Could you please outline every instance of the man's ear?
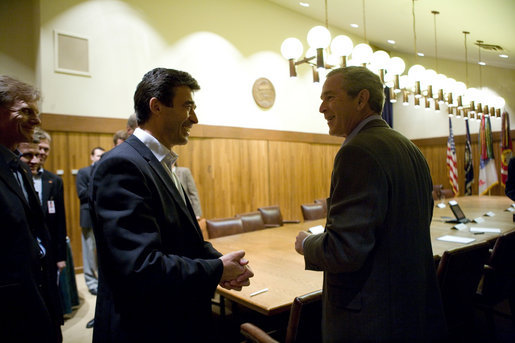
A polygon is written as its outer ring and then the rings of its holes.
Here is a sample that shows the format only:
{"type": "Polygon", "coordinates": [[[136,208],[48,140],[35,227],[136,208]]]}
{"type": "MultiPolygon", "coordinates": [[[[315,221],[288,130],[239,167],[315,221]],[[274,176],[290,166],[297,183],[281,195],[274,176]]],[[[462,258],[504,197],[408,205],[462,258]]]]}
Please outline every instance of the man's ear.
{"type": "Polygon", "coordinates": [[[152,113],[156,113],[160,112],[162,103],[161,105],[160,101],[155,97],[152,97],[149,101],[149,106],[150,110],[152,113]]]}
{"type": "Polygon", "coordinates": [[[358,93],[357,97],[358,101],[358,110],[363,110],[367,105],[369,101],[370,95],[369,91],[367,89],[363,89],[358,93]]]}

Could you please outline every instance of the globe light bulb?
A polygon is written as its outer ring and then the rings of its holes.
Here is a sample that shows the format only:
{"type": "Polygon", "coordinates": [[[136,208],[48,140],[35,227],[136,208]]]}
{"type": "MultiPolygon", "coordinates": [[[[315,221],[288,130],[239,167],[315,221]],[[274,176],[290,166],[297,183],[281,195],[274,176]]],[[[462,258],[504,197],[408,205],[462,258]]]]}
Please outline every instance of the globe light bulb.
{"type": "Polygon", "coordinates": [[[369,45],[362,43],[357,45],[353,48],[352,55],[352,59],[356,61],[357,63],[362,64],[369,63],[373,54],[372,48],[369,45]]]}
{"type": "Polygon", "coordinates": [[[343,35],[337,35],[332,41],[330,47],[332,53],[339,57],[344,56],[349,56],[352,52],[353,47],[353,43],[351,39],[347,36],[343,35]]]}
{"type": "Polygon", "coordinates": [[[329,30],[323,26],[316,26],[312,28],[311,28],[309,32],[308,31],[307,39],[309,46],[315,48],[315,49],[328,47],[331,41],[331,36],[329,30]]]}
{"type": "Polygon", "coordinates": [[[390,73],[396,75],[400,75],[404,72],[405,68],[405,64],[401,57],[391,57],[389,61],[386,68],[387,69],[387,73],[390,73]]]}
{"type": "Polygon", "coordinates": [[[302,54],[303,50],[303,46],[300,40],[296,38],[291,37],[284,40],[281,46],[281,53],[285,59],[298,59],[302,54]]]}

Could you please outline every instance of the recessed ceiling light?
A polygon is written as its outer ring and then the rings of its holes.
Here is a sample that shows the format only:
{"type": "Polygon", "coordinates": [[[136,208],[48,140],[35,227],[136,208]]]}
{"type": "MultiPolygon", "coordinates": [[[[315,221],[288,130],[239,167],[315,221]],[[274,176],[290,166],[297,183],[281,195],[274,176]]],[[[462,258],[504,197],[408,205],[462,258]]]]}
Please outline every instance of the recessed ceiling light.
{"type": "Polygon", "coordinates": [[[396,44],[396,42],[395,41],[390,39],[391,40],[387,40],[388,43],[394,45],[392,44],[396,44]]]}
{"type": "Polygon", "coordinates": [[[308,7],[311,5],[309,3],[305,2],[299,2],[299,5],[304,7],[308,7]]]}
{"type": "Polygon", "coordinates": [[[424,53],[420,52],[418,52],[417,55],[423,57],[424,55],[424,53]]]}
{"type": "Polygon", "coordinates": [[[360,26],[357,24],[350,24],[350,26],[354,28],[358,28],[360,26]]]}
{"type": "Polygon", "coordinates": [[[486,63],[482,61],[479,61],[478,64],[484,66],[486,65],[486,63]]]}
{"type": "Polygon", "coordinates": [[[508,58],[508,55],[504,54],[500,54],[499,57],[504,58],[508,58]]]}

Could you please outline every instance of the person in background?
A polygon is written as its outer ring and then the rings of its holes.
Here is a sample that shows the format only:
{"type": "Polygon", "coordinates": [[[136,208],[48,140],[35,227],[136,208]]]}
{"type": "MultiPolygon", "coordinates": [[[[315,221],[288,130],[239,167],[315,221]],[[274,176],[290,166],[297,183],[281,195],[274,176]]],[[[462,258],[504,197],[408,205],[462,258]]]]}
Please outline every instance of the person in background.
{"type": "Polygon", "coordinates": [[[128,136],[132,135],[134,131],[138,126],[138,123],[137,118],[135,113],[129,116],[127,123],[127,127],[126,129],[128,136]]]}
{"type": "Polygon", "coordinates": [[[430,225],[433,212],[432,181],[427,162],[417,147],[409,140],[389,127],[381,117],[384,100],[383,85],[378,76],[364,67],[348,67],[334,70],[329,73],[322,89],[320,111],[327,121],[330,135],[346,138],[335,158],[331,182],[326,225],[323,233],[314,236],[304,231],[298,234],[295,244],[296,251],[304,256],[306,269],[324,272],[322,331],[324,342],[430,342],[446,339],[446,327],[441,298],[437,283],[430,237],[430,225]]]}
{"type": "Polygon", "coordinates": [[[32,182],[30,169],[19,161],[19,153],[16,149],[19,143],[31,141],[36,126],[40,124],[38,105],[40,97],[39,92],[31,86],[8,76],[0,75],[0,229],[1,235],[0,248],[0,337],[2,342],[62,342],[61,326],[62,317],[56,280],[57,272],[48,231],[44,224],[44,216],[32,182]]]}
{"type": "Polygon", "coordinates": [[[197,121],[193,92],[199,89],[197,82],[188,73],[171,69],[157,68],[146,73],[136,89],[134,100],[139,126],[125,142],[105,155],[95,168],[90,187],[90,206],[99,256],[99,289],[96,307],[93,342],[208,342],[216,339],[215,328],[212,324],[211,299],[218,284],[225,288],[238,290],[250,284],[249,278],[253,276],[243,251],[234,251],[222,256],[209,242],[204,241],[188,197],[184,194],[177,178],[172,171],[172,165],[177,157],[172,148],[187,143],[190,129],[197,121]]]}
{"type": "Polygon", "coordinates": [[[116,146],[124,142],[129,136],[129,135],[126,130],[118,130],[113,136],[113,146],[116,146]]]}
{"type": "Polygon", "coordinates": [[[198,193],[191,171],[187,168],[178,166],[177,163],[174,163],[172,170],[177,176],[185,192],[188,197],[193,208],[193,210],[196,216],[197,220],[202,217],[202,212],[198,193]]]}
{"type": "Polygon", "coordinates": [[[88,190],[91,174],[93,167],[105,151],[102,147],[96,147],[91,150],[90,158],[91,160],[91,165],[80,169],[79,170],[76,177],[76,186],[77,192],[80,202],[80,225],[82,229],[82,241],[83,267],[84,275],[86,284],[90,293],[97,296],[98,280],[98,269],[96,253],[96,246],[94,234],[92,228],[92,223],[89,211],[88,194],[88,190]]]}

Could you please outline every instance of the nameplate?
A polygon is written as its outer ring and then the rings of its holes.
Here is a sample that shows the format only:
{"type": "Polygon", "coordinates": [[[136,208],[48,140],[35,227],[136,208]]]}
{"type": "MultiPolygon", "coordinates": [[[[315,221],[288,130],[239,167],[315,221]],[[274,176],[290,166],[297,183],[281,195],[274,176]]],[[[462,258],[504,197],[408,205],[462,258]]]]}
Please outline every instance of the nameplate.
{"type": "Polygon", "coordinates": [[[452,227],[454,229],[462,231],[468,229],[468,226],[462,223],[459,223],[452,227]]]}
{"type": "Polygon", "coordinates": [[[320,234],[324,232],[324,227],[321,225],[317,225],[319,226],[312,227],[308,229],[309,232],[313,234],[320,234]]]}
{"type": "Polygon", "coordinates": [[[506,211],[513,212],[515,211],[515,208],[514,207],[510,207],[506,209],[506,211]]]}
{"type": "Polygon", "coordinates": [[[446,207],[445,203],[438,203],[436,206],[439,208],[445,208],[446,207]]]}
{"type": "Polygon", "coordinates": [[[494,215],[496,214],[491,211],[488,212],[483,215],[486,216],[491,217],[496,216],[494,215]]]}
{"type": "Polygon", "coordinates": [[[478,217],[474,219],[473,218],[473,222],[478,223],[483,223],[485,221],[482,217],[478,217]]]}

